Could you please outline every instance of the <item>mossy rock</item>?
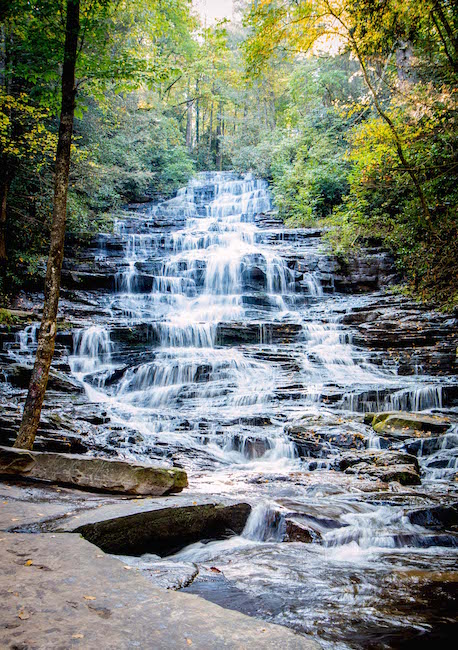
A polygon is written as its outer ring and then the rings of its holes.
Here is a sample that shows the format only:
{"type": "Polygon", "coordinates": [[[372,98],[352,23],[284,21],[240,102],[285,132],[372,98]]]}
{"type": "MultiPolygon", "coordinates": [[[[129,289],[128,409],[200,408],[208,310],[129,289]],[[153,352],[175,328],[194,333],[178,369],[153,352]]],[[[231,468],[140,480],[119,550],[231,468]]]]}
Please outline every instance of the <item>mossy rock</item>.
{"type": "Polygon", "coordinates": [[[373,418],[372,425],[373,429],[378,433],[393,433],[411,435],[439,434],[447,431],[450,425],[450,420],[444,417],[415,413],[392,412],[378,414],[373,418]]]}

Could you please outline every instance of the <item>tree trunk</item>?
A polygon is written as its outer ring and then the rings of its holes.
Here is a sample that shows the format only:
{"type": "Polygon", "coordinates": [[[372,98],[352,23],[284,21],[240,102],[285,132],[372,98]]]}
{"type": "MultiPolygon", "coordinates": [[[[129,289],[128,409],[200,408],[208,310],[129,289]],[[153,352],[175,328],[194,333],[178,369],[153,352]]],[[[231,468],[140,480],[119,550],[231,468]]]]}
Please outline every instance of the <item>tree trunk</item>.
{"type": "MultiPolygon", "coordinates": [[[[447,17],[441,5],[440,0],[433,0],[434,8],[442,25],[446,32],[451,44],[453,48],[453,57],[455,69],[456,69],[456,59],[458,52],[458,39],[456,34],[456,30],[452,27],[448,21],[447,17]]],[[[456,21],[455,24],[456,27],[456,21]]]]}
{"type": "Polygon", "coordinates": [[[32,449],[38,427],[52,359],[54,351],[61,273],[63,258],[66,222],[66,212],[72,135],[76,93],[75,82],[75,73],[80,25],[79,14],[80,0],[66,0],[66,31],[63,66],[61,83],[62,91],[62,101],[56,159],[54,190],[53,213],[50,241],[50,247],[44,291],[43,315],[39,332],[36,358],[30,382],[19,433],[14,446],[27,449],[32,449]]]}
{"type": "Polygon", "coordinates": [[[210,114],[209,133],[208,150],[211,155],[212,145],[212,139],[213,119],[213,102],[211,103],[210,114]]]}
{"type": "Polygon", "coordinates": [[[223,126],[222,105],[220,104],[218,108],[217,117],[216,140],[216,166],[217,170],[222,171],[222,144],[223,126]]]}
{"type": "Polygon", "coordinates": [[[7,262],[6,236],[7,212],[8,180],[4,179],[1,184],[0,191],[0,270],[5,269],[7,262]]]}
{"type": "Polygon", "coordinates": [[[187,110],[186,133],[186,145],[189,151],[193,150],[192,149],[192,101],[190,98],[190,88],[188,83],[188,89],[187,110]]]}
{"type": "Polygon", "coordinates": [[[200,135],[199,130],[200,111],[199,100],[199,83],[197,79],[196,82],[196,114],[195,127],[196,141],[195,143],[198,148],[200,135]]]}

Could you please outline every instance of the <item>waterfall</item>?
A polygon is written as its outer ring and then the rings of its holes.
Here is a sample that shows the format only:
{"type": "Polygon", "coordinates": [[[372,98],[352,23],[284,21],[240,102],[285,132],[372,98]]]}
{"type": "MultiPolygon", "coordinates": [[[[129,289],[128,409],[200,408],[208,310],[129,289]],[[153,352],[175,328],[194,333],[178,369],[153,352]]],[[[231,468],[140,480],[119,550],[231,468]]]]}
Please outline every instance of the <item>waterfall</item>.
{"type": "MultiPolygon", "coordinates": [[[[325,403],[345,411],[387,410],[394,409],[419,410],[442,406],[442,388],[435,382],[396,376],[396,368],[376,365],[367,353],[354,346],[349,331],[339,323],[339,299],[330,299],[333,282],[319,270],[327,264],[315,232],[298,229],[288,231],[274,217],[264,215],[273,207],[267,183],[248,174],[241,176],[231,172],[207,172],[199,174],[173,198],[129,213],[116,223],[116,232],[122,247],[122,256],[116,260],[116,287],[106,306],[111,320],[75,332],[74,353],[70,360],[72,371],[86,386],[93,399],[108,400],[116,419],[140,430],[150,443],[196,450],[224,463],[298,467],[296,447],[284,434],[284,418],[294,419],[305,409],[317,413],[325,403]],[[267,417],[269,424],[256,425],[267,417]]],[[[24,332],[20,348],[33,345],[34,330],[24,332]]],[[[366,447],[379,448],[380,438],[368,435],[366,447]]]]}

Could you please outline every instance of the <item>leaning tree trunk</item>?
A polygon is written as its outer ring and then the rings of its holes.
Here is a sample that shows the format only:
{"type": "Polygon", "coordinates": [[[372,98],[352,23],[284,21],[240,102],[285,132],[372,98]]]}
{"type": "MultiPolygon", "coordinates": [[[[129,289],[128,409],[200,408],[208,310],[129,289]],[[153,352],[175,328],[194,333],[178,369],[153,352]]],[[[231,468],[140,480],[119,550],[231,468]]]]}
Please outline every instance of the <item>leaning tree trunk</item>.
{"type": "Polygon", "coordinates": [[[79,19],[80,0],[67,0],[66,31],[62,77],[62,98],[60,122],[56,158],[52,227],[44,293],[43,315],[39,332],[36,358],[30,382],[19,433],[14,446],[28,449],[32,448],[38,427],[55,344],[57,314],[64,246],[69,172],[76,90],[75,85],[75,71],[80,24],[79,19]]]}

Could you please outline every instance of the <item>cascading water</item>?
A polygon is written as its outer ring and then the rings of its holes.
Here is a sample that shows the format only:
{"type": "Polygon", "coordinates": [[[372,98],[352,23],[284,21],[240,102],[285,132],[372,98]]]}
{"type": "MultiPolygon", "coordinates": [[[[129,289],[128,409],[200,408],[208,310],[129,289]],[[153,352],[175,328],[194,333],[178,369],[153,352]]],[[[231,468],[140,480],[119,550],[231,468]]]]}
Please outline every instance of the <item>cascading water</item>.
{"type": "MultiPolygon", "coordinates": [[[[75,332],[71,370],[84,383],[91,401],[102,401],[113,422],[138,430],[141,441],[121,449],[124,454],[144,458],[154,448],[167,449],[167,462],[175,461],[189,468],[193,491],[247,499],[256,505],[241,537],[183,549],[177,557],[196,562],[218,562],[227,578],[254,597],[268,593],[281,600],[282,607],[266,617],[311,633],[329,626],[329,607],[335,608],[334,628],[341,626],[343,631],[323,633],[325,645],[334,648],[362,647],[389,625],[404,630],[427,630],[429,623],[415,620],[402,601],[396,614],[388,607],[384,592],[409,601],[408,575],[431,566],[434,546],[436,571],[449,570],[453,537],[440,538],[405,520],[405,503],[421,505],[425,497],[408,488],[375,493],[348,475],[333,472],[333,435],[342,435],[346,422],[363,447],[379,450],[384,441],[362,424],[361,411],[439,409],[444,405],[441,384],[434,378],[423,376],[399,377],[394,362],[375,363],[373,354],[352,344],[351,332],[342,323],[341,317],[355,299],[333,294],[333,280],[318,271],[326,255],[314,230],[287,230],[277,222],[261,216],[272,208],[266,182],[226,172],[199,173],[175,198],[136,212],[118,223],[116,230],[125,255],[116,275],[116,290],[107,303],[107,322],[75,332]],[[284,426],[301,416],[309,417],[309,428],[330,431],[327,457],[301,460],[284,426]],[[314,532],[313,544],[284,544],[287,516],[292,512],[314,532]],[[391,583],[393,570],[400,574],[395,588],[391,583]],[[352,628],[355,609],[362,624],[352,628]]],[[[428,481],[441,485],[457,471],[457,432],[452,428],[444,437],[420,440],[415,451],[428,481]]]]}

